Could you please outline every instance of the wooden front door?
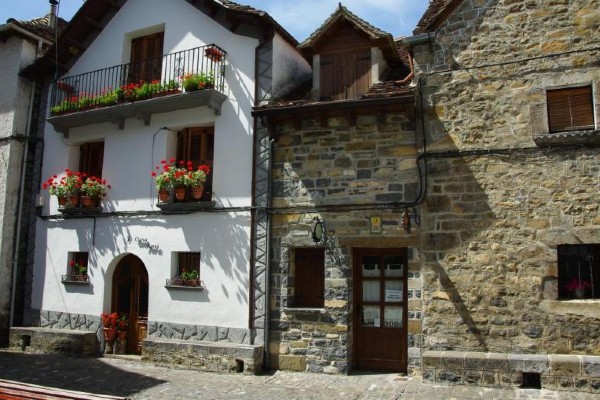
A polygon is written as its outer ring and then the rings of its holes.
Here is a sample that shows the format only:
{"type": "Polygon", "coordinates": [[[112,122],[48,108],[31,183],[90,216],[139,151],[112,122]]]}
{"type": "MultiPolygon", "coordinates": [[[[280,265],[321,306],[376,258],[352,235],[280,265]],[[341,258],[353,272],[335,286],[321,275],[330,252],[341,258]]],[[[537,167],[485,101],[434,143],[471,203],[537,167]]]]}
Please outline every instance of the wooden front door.
{"type": "Polygon", "coordinates": [[[128,315],[127,353],[132,354],[141,354],[141,341],[145,336],[147,328],[148,304],[148,275],[145,266],[139,258],[133,255],[128,255],[117,265],[113,277],[112,312],[128,315]]]}
{"type": "Polygon", "coordinates": [[[401,249],[354,249],[354,308],[355,312],[354,335],[354,365],[357,370],[402,372],[406,372],[407,366],[407,292],[406,288],[407,276],[407,251],[405,247],[401,249]]]}

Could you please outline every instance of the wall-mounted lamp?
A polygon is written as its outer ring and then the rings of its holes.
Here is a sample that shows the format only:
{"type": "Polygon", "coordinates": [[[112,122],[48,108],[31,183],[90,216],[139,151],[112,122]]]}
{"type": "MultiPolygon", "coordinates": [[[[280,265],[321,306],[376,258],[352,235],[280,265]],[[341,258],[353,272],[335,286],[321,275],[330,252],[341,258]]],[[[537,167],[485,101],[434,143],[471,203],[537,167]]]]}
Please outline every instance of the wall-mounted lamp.
{"type": "Polygon", "coordinates": [[[404,209],[403,213],[402,214],[402,225],[404,230],[408,233],[410,233],[411,229],[411,219],[409,214],[408,209],[404,209]]]}
{"type": "Polygon", "coordinates": [[[311,225],[311,232],[312,240],[317,244],[324,240],[325,232],[324,223],[319,217],[315,217],[311,225]]]}

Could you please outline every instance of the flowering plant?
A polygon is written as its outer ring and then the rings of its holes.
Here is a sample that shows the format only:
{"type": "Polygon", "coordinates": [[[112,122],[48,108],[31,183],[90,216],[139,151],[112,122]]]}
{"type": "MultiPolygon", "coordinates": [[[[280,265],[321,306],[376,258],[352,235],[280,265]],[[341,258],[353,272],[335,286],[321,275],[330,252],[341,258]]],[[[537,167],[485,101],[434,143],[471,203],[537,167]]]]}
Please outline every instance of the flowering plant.
{"type": "Polygon", "coordinates": [[[77,261],[72,261],[71,260],[70,265],[73,269],[74,275],[86,275],[87,273],[87,268],[83,263],[75,262],[77,261]]]}
{"type": "Polygon", "coordinates": [[[92,176],[91,177],[87,177],[81,186],[81,191],[83,195],[86,195],[96,199],[102,196],[106,196],[106,190],[111,188],[111,187],[106,180],[92,176]]]}
{"type": "Polygon", "coordinates": [[[577,278],[573,278],[565,287],[568,292],[574,292],[578,290],[585,290],[591,287],[591,282],[583,280],[578,280],[577,278]]]}
{"type": "Polygon", "coordinates": [[[54,175],[43,183],[42,188],[49,191],[50,195],[54,195],[58,197],[66,197],[77,194],[82,189],[82,181],[85,176],[86,175],[79,172],[74,172],[67,168],[65,171],[66,175],[60,178],[59,180],[57,175],[54,175]]]}
{"type": "Polygon", "coordinates": [[[184,177],[185,185],[189,187],[196,187],[203,186],[206,180],[207,175],[210,173],[210,167],[205,164],[199,165],[195,170],[193,167],[193,162],[187,162],[187,172],[184,177]]]}
{"type": "Polygon", "coordinates": [[[127,314],[123,313],[118,317],[118,319],[116,323],[116,327],[117,331],[126,331],[128,326],[128,321],[127,314]]]}
{"type": "Polygon", "coordinates": [[[192,91],[210,88],[214,87],[214,78],[212,73],[207,74],[203,73],[190,73],[182,76],[182,84],[186,91],[192,91]]]}
{"type": "Polygon", "coordinates": [[[224,51],[220,50],[217,46],[211,46],[205,49],[205,56],[210,59],[216,62],[221,61],[224,55],[224,51]]]}
{"type": "Polygon", "coordinates": [[[104,327],[104,328],[111,329],[116,329],[119,317],[117,313],[113,313],[102,313],[101,316],[102,323],[104,327]]]}

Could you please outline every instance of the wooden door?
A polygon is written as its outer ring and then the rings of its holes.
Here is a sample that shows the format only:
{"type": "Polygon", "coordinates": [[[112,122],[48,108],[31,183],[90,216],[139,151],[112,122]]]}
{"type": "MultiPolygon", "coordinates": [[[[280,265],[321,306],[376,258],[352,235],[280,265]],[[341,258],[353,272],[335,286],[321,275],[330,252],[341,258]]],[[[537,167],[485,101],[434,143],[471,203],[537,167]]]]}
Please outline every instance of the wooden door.
{"type": "Polygon", "coordinates": [[[141,354],[141,341],[145,336],[147,328],[148,304],[148,275],[144,265],[138,257],[131,255],[127,255],[116,267],[113,279],[112,312],[128,315],[127,353],[132,354],[141,354]]]}
{"type": "Polygon", "coordinates": [[[128,81],[136,83],[140,81],[150,82],[154,80],[161,80],[163,47],[164,32],[157,33],[133,39],[131,43],[130,69],[128,81]]]}
{"type": "Polygon", "coordinates": [[[406,372],[407,366],[407,292],[406,288],[407,274],[407,249],[354,249],[354,300],[355,320],[353,332],[355,336],[354,345],[355,369],[360,370],[400,372],[406,372]]]}

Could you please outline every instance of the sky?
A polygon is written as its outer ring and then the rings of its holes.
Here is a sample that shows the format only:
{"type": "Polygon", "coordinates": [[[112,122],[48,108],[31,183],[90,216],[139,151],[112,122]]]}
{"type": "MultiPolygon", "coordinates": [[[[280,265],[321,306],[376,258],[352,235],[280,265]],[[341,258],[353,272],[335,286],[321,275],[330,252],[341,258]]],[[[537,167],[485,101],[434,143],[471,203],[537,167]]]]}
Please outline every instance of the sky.
{"type": "MultiPolygon", "coordinates": [[[[302,41],[321,25],[335,10],[340,0],[234,0],[240,4],[248,5],[267,12],[282,26],[298,40],[302,41]]],[[[395,37],[410,36],[418,21],[429,4],[429,0],[343,0],[342,4],[355,14],[378,28],[390,33],[395,37]]],[[[50,7],[48,0],[0,0],[0,24],[5,24],[7,19],[28,20],[43,16],[49,11],[50,7]]],[[[82,4],[84,0],[60,0],[59,9],[59,16],[69,21],[82,4]]],[[[162,0],[167,4],[172,0],[162,0]]]]}

